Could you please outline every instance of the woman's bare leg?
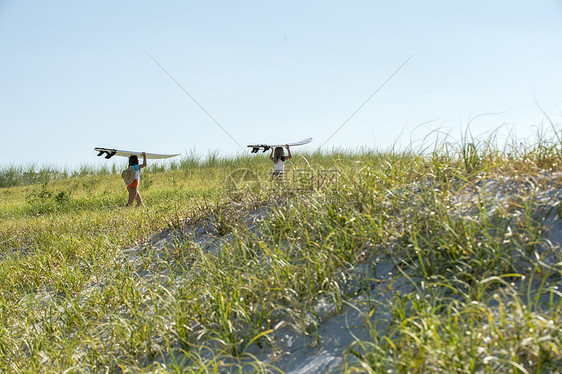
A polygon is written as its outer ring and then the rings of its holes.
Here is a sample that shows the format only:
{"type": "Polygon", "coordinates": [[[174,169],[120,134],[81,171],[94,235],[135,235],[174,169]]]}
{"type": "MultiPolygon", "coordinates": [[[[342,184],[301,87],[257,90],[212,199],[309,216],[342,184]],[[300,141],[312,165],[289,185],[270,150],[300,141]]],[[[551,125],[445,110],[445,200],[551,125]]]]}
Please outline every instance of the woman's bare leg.
{"type": "Polygon", "coordinates": [[[129,195],[127,206],[132,206],[132,205],[135,200],[136,196],[138,192],[137,189],[137,187],[131,187],[128,189],[129,195]]]}
{"type": "Polygon", "coordinates": [[[142,198],[140,194],[137,189],[135,197],[135,199],[137,203],[137,207],[141,206],[143,203],[142,198]]]}

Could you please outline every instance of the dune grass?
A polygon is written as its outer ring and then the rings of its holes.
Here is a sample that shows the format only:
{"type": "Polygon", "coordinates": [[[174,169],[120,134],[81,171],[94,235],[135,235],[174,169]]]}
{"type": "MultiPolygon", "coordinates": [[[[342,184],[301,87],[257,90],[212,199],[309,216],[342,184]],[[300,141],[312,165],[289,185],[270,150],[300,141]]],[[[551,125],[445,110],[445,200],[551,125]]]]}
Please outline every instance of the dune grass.
{"type": "Polygon", "coordinates": [[[12,168],[0,172],[0,253],[0,369],[4,372],[281,372],[274,361],[259,353],[279,350],[277,331],[315,337],[325,317],[315,308],[320,301],[330,303],[337,314],[363,297],[369,301],[363,320],[369,338],[357,340],[343,352],[342,370],[349,372],[556,372],[562,366],[561,281],[561,249],[548,240],[548,223],[557,219],[561,143],[541,140],[529,145],[498,149],[491,141],[463,141],[459,144],[442,144],[431,152],[358,152],[338,151],[298,154],[285,166],[289,170],[283,183],[269,180],[270,164],[266,155],[223,158],[213,153],[204,159],[192,155],[166,165],[152,164],[142,174],[140,190],[147,205],[139,209],[124,208],[126,193],[117,168],[48,173],[12,168]],[[396,271],[390,280],[379,279],[375,268],[382,257],[393,263],[396,271]]]}

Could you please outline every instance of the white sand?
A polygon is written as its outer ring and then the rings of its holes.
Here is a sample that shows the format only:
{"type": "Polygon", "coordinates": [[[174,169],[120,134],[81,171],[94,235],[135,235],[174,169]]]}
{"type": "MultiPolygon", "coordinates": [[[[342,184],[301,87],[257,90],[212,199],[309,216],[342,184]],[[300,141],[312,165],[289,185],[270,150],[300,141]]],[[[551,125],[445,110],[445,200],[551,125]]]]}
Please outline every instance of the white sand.
{"type": "MultiPolygon", "coordinates": [[[[355,281],[347,285],[346,294],[357,294],[349,298],[338,313],[335,304],[323,299],[315,307],[316,314],[310,317],[311,326],[316,325],[318,330],[307,335],[297,332],[291,325],[280,323],[273,333],[275,345],[262,349],[254,345],[247,351],[261,360],[287,373],[338,372],[349,349],[362,350],[357,342],[373,340],[370,336],[373,323],[379,336],[384,336],[392,318],[388,310],[380,307],[391,301],[392,294],[413,292],[415,285],[396,269],[395,259],[382,254],[369,264],[358,264],[353,271],[355,281]],[[375,312],[368,316],[376,305],[375,312]]],[[[489,216],[497,209],[508,209],[514,222],[524,218],[522,205],[530,198],[534,199],[533,217],[544,223],[545,237],[535,254],[535,266],[561,268],[562,221],[558,213],[559,204],[562,194],[557,182],[562,179],[561,172],[524,178],[506,177],[484,179],[468,185],[452,198],[451,211],[459,217],[479,217],[479,201],[484,201],[489,216]],[[512,208],[515,201],[519,208],[512,208]]],[[[166,256],[166,247],[185,240],[190,240],[206,251],[217,253],[225,242],[229,242],[229,235],[218,237],[214,235],[213,223],[209,221],[187,226],[181,231],[169,230],[154,236],[149,246],[156,255],[150,261],[156,261],[159,256],[166,256]]],[[[138,269],[141,276],[148,283],[155,282],[160,275],[145,266],[146,246],[129,248],[123,251],[121,260],[138,269]]],[[[268,214],[268,208],[245,215],[249,229],[257,233],[259,221],[268,214]]],[[[526,272],[530,265],[526,256],[512,258],[522,273],[526,272]]],[[[555,281],[560,282],[559,271],[550,276],[558,277],[555,281]]],[[[410,192],[420,188],[412,186],[410,192]]]]}

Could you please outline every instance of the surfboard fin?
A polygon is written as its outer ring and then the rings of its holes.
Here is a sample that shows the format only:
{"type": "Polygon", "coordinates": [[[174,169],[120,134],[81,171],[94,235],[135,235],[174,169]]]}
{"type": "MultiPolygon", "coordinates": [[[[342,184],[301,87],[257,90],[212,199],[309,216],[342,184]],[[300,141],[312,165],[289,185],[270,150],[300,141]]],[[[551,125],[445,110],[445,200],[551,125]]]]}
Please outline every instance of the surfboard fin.
{"type": "Polygon", "coordinates": [[[99,153],[98,152],[98,156],[100,156],[104,154],[105,152],[105,158],[109,159],[114,156],[118,152],[116,151],[108,151],[104,150],[99,153]]]}
{"type": "Polygon", "coordinates": [[[254,145],[250,145],[247,147],[252,147],[252,149],[251,153],[256,153],[261,149],[259,148],[263,148],[263,151],[261,152],[265,152],[270,149],[271,149],[271,146],[264,144],[260,144],[253,146],[254,145]]]}
{"type": "Polygon", "coordinates": [[[106,157],[104,158],[109,159],[114,156],[117,152],[117,150],[111,149],[107,149],[99,148],[94,150],[99,151],[99,152],[97,155],[98,157],[104,155],[105,153],[106,157]]]}

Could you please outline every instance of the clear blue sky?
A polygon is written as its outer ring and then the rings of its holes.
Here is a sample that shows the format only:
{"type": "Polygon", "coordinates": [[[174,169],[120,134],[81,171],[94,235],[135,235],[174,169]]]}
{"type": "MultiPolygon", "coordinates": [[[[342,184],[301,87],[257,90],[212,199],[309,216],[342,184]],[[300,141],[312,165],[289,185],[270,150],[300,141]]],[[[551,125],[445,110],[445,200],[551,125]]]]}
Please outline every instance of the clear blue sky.
{"type": "Polygon", "coordinates": [[[553,0],[505,1],[387,1],[371,0],[349,1],[71,1],[0,1],[0,110],[2,165],[49,165],[61,167],[108,162],[96,157],[93,147],[102,146],[162,153],[184,153],[194,149],[201,155],[214,151],[227,155],[243,151],[147,56],[147,51],[242,145],[258,142],[286,142],[314,136],[310,149],[320,146],[411,54],[413,58],[324,147],[355,148],[365,146],[388,150],[401,135],[400,145],[422,138],[436,128],[458,137],[471,118],[481,113],[502,113],[478,118],[470,126],[475,136],[506,124],[521,137],[531,136],[545,119],[535,103],[535,98],[556,123],[562,117],[562,2],[553,0]]]}

